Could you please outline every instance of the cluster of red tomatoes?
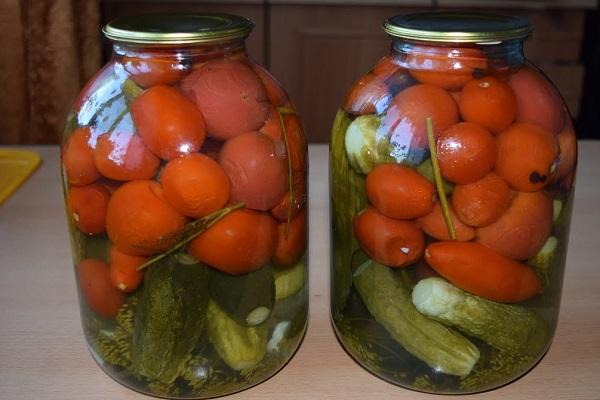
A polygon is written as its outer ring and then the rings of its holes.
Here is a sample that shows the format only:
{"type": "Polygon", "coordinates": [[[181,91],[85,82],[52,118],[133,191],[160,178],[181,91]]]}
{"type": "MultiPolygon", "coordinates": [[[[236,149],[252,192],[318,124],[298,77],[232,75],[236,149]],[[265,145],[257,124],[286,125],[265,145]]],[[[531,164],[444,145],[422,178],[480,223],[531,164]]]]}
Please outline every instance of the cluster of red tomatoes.
{"type": "Polygon", "coordinates": [[[576,139],[569,116],[559,95],[542,74],[525,64],[513,69],[491,67],[481,49],[414,46],[404,54],[385,57],[355,85],[346,98],[344,109],[352,115],[377,114],[381,120],[380,130],[393,146],[401,145],[428,155],[427,117],[432,120],[439,171],[444,180],[454,185],[448,200],[448,216],[455,230],[455,240],[451,240],[450,230],[433,183],[411,166],[393,163],[380,164],[367,173],[365,191],[371,205],[353,219],[354,234],[364,251],[375,260],[391,267],[406,267],[423,259],[436,271],[458,287],[491,300],[513,302],[525,300],[541,291],[540,279],[524,262],[537,254],[551,234],[553,227],[553,200],[571,189],[574,174],[576,154],[576,139]]]}
{"type": "Polygon", "coordinates": [[[133,123],[114,126],[112,130],[102,131],[94,124],[78,127],[67,137],[62,149],[62,161],[68,186],[67,195],[68,210],[77,228],[88,236],[106,233],[111,247],[108,264],[101,260],[83,259],[78,264],[78,277],[89,305],[101,315],[114,316],[121,303],[121,292],[134,292],[144,277],[137,268],[153,256],[170,250],[182,240],[189,223],[230,207],[230,211],[187,244],[186,251],[196,259],[224,272],[237,275],[255,271],[270,262],[283,267],[294,264],[304,252],[306,244],[306,168],[307,146],[300,122],[282,88],[268,72],[239,54],[217,57],[185,66],[172,55],[156,54],[140,54],[120,56],[99,74],[84,90],[77,110],[108,107],[108,102],[98,102],[99,89],[103,84],[114,85],[121,71],[126,71],[125,77],[140,87],[123,112],[133,123]]]}

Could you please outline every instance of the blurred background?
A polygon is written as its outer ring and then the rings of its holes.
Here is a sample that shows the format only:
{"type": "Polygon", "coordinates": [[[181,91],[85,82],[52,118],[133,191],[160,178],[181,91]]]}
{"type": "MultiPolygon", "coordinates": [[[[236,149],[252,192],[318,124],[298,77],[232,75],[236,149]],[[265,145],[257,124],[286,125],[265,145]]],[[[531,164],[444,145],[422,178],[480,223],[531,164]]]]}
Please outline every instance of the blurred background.
{"type": "Polygon", "coordinates": [[[300,110],[310,142],[327,142],[332,119],[343,98],[345,91],[383,55],[388,51],[390,41],[381,29],[382,22],[392,15],[426,10],[457,9],[477,10],[526,16],[536,30],[526,44],[526,55],[545,72],[560,90],[576,122],[580,138],[600,138],[600,17],[597,0],[268,0],[264,1],[252,0],[182,0],[176,1],[136,0],[0,0],[0,35],[3,39],[0,56],[0,144],[45,144],[58,143],[68,109],[81,87],[110,56],[111,46],[100,34],[100,27],[117,16],[151,12],[226,12],[250,17],[257,25],[248,42],[248,51],[253,58],[268,68],[282,83],[300,110]]]}

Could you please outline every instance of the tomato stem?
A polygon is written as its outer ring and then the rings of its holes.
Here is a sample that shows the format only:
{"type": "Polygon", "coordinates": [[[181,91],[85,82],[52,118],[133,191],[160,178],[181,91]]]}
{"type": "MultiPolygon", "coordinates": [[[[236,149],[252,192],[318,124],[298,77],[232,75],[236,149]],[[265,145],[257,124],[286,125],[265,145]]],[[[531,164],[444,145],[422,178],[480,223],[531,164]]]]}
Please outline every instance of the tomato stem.
{"type": "Polygon", "coordinates": [[[145,262],[136,268],[137,272],[146,268],[152,264],[162,259],[176,251],[201,234],[211,227],[217,222],[231,212],[244,207],[244,203],[240,202],[218,210],[202,218],[196,220],[186,225],[183,232],[184,238],[168,250],[167,251],[156,256],[145,262]]]}
{"type": "Polygon", "coordinates": [[[288,186],[289,200],[285,233],[285,238],[287,241],[291,221],[291,217],[294,197],[293,188],[293,176],[291,154],[287,133],[283,117],[283,114],[287,114],[294,113],[293,110],[281,107],[278,107],[277,110],[279,118],[283,133],[287,156],[288,166],[288,186]]]}
{"type": "Polygon", "coordinates": [[[432,120],[429,116],[426,120],[427,135],[430,153],[433,172],[436,188],[441,205],[442,211],[449,235],[452,240],[456,240],[456,232],[451,217],[449,206],[444,188],[437,157],[436,142],[434,135],[432,120]]]}

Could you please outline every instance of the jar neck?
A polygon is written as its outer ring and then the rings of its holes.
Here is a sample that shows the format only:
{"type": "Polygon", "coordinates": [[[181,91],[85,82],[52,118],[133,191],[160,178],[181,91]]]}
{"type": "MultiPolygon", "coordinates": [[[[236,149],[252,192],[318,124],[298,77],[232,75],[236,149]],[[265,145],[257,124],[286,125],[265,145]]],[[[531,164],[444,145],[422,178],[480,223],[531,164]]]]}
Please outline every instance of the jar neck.
{"type": "Polygon", "coordinates": [[[438,42],[420,42],[401,39],[393,39],[390,51],[390,55],[395,58],[401,66],[411,69],[435,69],[436,65],[444,64],[448,68],[456,71],[466,68],[481,67],[485,69],[515,68],[524,63],[523,40],[512,40],[489,44],[442,43],[438,42]]]}
{"type": "Polygon", "coordinates": [[[126,57],[153,58],[175,58],[183,64],[188,63],[193,64],[219,58],[230,58],[243,59],[247,58],[245,38],[219,42],[186,44],[182,45],[135,45],[118,42],[113,42],[113,53],[117,60],[126,57]]]}

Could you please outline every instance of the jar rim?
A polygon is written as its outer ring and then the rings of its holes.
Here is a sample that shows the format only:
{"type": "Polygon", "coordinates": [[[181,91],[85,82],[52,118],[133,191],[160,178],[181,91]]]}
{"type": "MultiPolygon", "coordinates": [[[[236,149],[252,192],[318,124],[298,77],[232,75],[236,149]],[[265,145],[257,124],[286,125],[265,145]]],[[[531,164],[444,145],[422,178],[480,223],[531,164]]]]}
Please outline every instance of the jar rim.
{"type": "Polygon", "coordinates": [[[110,40],[126,43],[139,44],[156,44],[160,45],[206,43],[243,38],[247,37],[255,25],[250,19],[236,15],[220,13],[164,13],[162,14],[145,14],[119,17],[111,21],[103,27],[102,32],[110,40]]]}
{"type": "Polygon", "coordinates": [[[388,19],[383,25],[383,30],[391,36],[400,38],[430,42],[491,44],[509,40],[524,39],[532,33],[533,29],[528,20],[522,17],[472,12],[426,12],[402,15],[397,15],[388,19]]]}

